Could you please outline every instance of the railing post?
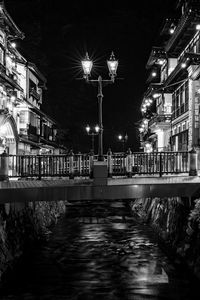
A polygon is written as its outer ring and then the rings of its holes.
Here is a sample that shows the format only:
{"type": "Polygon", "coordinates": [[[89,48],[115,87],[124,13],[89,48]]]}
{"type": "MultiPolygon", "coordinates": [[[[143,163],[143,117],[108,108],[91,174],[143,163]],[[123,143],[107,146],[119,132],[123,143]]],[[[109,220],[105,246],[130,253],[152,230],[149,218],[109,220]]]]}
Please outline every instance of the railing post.
{"type": "Polygon", "coordinates": [[[38,155],[38,179],[41,180],[42,172],[42,159],[41,155],[38,155]]]}
{"type": "Polygon", "coordinates": [[[197,153],[195,149],[193,148],[189,153],[189,176],[196,176],[197,174],[197,153]]]}
{"type": "Polygon", "coordinates": [[[108,177],[112,178],[110,177],[112,177],[113,169],[112,153],[111,148],[110,147],[108,150],[107,157],[108,172],[108,177]]]}
{"type": "Polygon", "coordinates": [[[8,180],[8,154],[4,151],[0,156],[0,181],[8,180]]]}
{"type": "Polygon", "coordinates": [[[126,171],[128,178],[131,178],[132,176],[132,153],[130,148],[128,148],[126,159],[126,171]]]}
{"type": "Polygon", "coordinates": [[[89,154],[89,170],[90,178],[93,178],[93,172],[94,158],[94,153],[92,149],[89,154]]]}
{"type": "Polygon", "coordinates": [[[160,151],[159,158],[159,176],[162,177],[162,154],[160,151]]]}
{"type": "Polygon", "coordinates": [[[74,177],[74,155],[73,150],[70,150],[69,157],[69,179],[73,179],[74,177]]]}
{"type": "Polygon", "coordinates": [[[80,176],[82,173],[82,159],[81,152],[79,152],[78,155],[78,170],[80,176]]]}

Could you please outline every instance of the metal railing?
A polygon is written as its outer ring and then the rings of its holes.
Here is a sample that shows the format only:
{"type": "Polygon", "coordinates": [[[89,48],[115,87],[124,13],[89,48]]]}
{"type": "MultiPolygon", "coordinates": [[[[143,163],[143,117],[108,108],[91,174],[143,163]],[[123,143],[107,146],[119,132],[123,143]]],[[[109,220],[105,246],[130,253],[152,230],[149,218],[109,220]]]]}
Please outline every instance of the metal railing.
{"type": "MultiPolygon", "coordinates": [[[[86,154],[72,154],[66,155],[8,155],[8,177],[35,177],[40,179],[46,177],[67,177],[71,178],[83,176],[84,177],[90,177],[92,173],[93,163],[97,160],[97,156],[86,154]]],[[[140,175],[144,174],[149,175],[157,175],[161,176],[165,174],[189,173],[188,152],[164,152],[142,153],[141,152],[135,153],[127,152],[129,153],[112,153],[108,155],[104,155],[104,159],[107,163],[108,167],[108,172],[110,176],[125,176],[140,175]]]]}
{"type": "Polygon", "coordinates": [[[56,177],[89,176],[91,169],[89,155],[85,154],[78,154],[73,156],[65,155],[36,155],[38,156],[30,155],[9,155],[8,160],[8,177],[36,177],[40,179],[43,177],[56,177]]]}
{"type": "Polygon", "coordinates": [[[165,174],[170,174],[185,173],[189,172],[188,159],[188,152],[154,152],[152,153],[143,153],[141,156],[141,153],[137,153],[133,154],[133,173],[136,174],[159,174],[159,176],[161,176],[165,174]]]}
{"type": "Polygon", "coordinates": [[[149,126],[152,126],[153,124],[157,124],[161,123],[165,125],[165,126],[170,124],[171,122],[171,114],[158,114],[152,118],[149,122],[149,126]]]}

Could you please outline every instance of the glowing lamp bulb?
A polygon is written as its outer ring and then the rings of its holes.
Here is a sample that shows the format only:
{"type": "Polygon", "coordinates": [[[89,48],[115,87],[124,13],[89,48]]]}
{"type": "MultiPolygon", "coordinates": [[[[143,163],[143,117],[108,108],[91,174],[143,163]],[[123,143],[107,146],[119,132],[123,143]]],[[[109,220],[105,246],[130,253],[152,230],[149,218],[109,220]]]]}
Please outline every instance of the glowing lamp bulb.
{"type": "Polygon", "coordinates": [[[100,129],[100,128],[97,124],[95,127],[95,132],[98,133],[99,133],[100,129]]]}
{"type": "Polygon", "coordinates": [[[164,59],[159,59],[158,62],[159,65],[163,65],[165,61],[164,59]]]}
{"type": "Polygon", "coordinates": [[[12,42],[11,45],[13,48],[16,48],[16,43],[14,42],[12,42]]]}
{"type": "Polygon", "coordinates": [[[88,53],[86,53],[86,55],[85,59],[81,61],[84,74],[85,75],[87,76],[90,75],[93,64],[93,63],[89,58],[88,53]]]}
{"type": "Polygon", "coordinates": [[[196,26],[196,30],[200,30],[200,24],[197,24],[196,26]]]}
{"type": "Polygon", "coordinates": [[[87,133],[89,133],[90,129],[90,127],[91,126],[87,125],[86,128],[87,133]]]}
{"type": "Polygon", "coordinates": [[[157,93],[156,93],[152,95],[154,96],[153,97],[154,99],[159,97],[161,95],[157,93]]]}

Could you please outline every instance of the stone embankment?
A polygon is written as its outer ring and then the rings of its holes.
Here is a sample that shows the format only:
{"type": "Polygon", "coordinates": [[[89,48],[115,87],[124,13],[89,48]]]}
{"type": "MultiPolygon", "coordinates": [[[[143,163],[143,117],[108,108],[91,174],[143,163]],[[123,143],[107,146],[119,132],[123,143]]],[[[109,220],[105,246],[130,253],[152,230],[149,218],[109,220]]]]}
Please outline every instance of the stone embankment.
{"type": "Polygon", "coordinates": [[[131,202],[132,213],[145,223],[150,224],[155,230],[156,234],[158,234],[165,247],[180,260],[188,265],[190,270],[200,279],[200,199],[192,200],[185,198],[180,198],[177,197],[173,198],[157,198],[137,199],[131,202]]]}
{"type": "Polygon", "coordinates": [[[65,212],[65,204],[62,200],[58,202],[38,202],[34,203],[34,204],[30,202],[26,204],[19,203],[0,205],[0,280],[2,279],[2,275],[6,272],[12,269],[14,265],[22,255],[26,248],[30,246],[37,241],[48,235],[50,226],[56,223],[59,216],[65,212]]]}

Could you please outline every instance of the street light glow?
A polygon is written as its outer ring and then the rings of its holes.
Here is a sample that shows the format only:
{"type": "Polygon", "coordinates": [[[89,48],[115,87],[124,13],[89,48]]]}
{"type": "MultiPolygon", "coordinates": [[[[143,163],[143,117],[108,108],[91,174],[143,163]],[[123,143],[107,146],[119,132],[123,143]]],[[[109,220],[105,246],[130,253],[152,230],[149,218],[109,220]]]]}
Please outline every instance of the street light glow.
{"type": "Polygon", "coordinates": [[[109,60],[107,60],[107,64],[111,78],[113,76],[116,76],[118,65],[118,60],[116,60],[113,52],[112,52],[109,60]]]}
{"type": "Polygon", "coordinates": [[[86,55],[85,59],[81,61],[84,74],[84,75],[88,76],[90,75],[93,64],[93,63],[90,59],[88,55],[88,53],[86,53],[86,55]]]}
{"type": "Polygon", "coordinates": [[[87,124],[86,129],[87,133],[91,132],[90,131],[90,126],[88,125],[87,124]]]}
{"type": "Polygon", "coordinates": [[[196,30],[200,30],[200,24],[197,24],[196,26],[196,30]]]}
{"type": "Polygon", "coordinates": [[[96,125],[95,128],[96,133],[99,133],[100,128],[99,125],[96,125]]]}

